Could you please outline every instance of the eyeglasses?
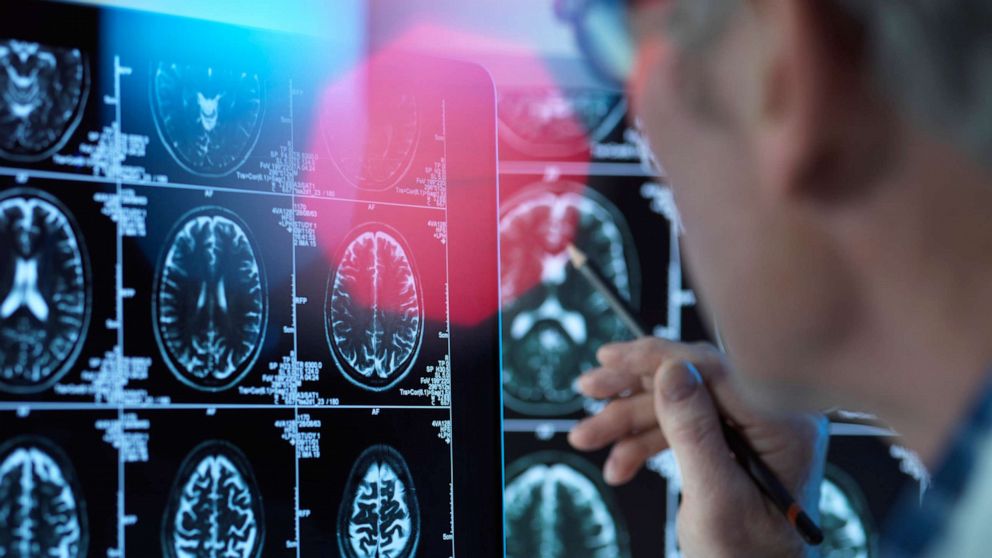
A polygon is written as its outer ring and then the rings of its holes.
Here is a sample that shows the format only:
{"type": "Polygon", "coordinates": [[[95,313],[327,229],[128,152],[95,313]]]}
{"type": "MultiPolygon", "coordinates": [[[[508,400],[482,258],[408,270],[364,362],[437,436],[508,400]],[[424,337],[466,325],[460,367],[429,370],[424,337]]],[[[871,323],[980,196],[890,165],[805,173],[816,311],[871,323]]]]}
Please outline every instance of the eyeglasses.
{"type": "Polygon", "coordinates": [[[630,0],[555,0],[555,12],[558,17],[572,25],[579,46],[595,74],[612,85],[623,86],[632,74],[634,64],[635,50],[629,27],[628,13],[630,0]]]}

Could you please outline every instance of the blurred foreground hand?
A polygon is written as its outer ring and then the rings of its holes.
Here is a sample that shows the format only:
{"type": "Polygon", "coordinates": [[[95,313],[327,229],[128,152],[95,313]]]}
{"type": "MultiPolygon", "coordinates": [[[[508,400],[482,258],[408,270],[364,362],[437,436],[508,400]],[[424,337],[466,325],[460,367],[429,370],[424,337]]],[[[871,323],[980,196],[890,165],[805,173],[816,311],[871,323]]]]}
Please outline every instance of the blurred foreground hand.
{"type": "Polygon", "coordinates": [[[596,355],[602,366],[583,375],[578,381],[578,389],[589,398],[612,400],[601,413],[579,423],[569,434],[569,441],[577,450],[592,451],[613,445],[604,469],[605,480],[614,486],[630,481],[649,458],[669,447],[673,450],[682,475],[682,501],[677,520],[679,544],[686,558],[765,558],[813,556],[783,516],[764,496],[733,458],[722,435],[718,409],[740,426],[743,434],[815,520],[827,446],[827,422],[821,415],[782,414],[761,410],[747,403],[733,382],[727,364],[717,349],[705,344],[683,344],[656,338],[645,338],[636,341],[606,345],[596,355]]]}

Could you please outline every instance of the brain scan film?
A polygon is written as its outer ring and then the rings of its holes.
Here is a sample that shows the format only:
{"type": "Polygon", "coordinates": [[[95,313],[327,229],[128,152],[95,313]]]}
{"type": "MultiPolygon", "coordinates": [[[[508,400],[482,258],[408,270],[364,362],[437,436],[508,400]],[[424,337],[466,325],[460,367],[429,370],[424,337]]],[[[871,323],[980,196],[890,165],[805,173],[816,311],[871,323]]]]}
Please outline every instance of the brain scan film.
{"type": "Polygon", "coordinates": [[[88,539],[85,505],[74,470],[62,451],[47,440],[36,437],[22,437],[7,442],[0,450],[0,556],[7,558],[85,558],[88,539]]]}
{"type": "Polygon", "coordinates": [[[257,358],[265,334],[268,305],[265,277],[258,250],[246,224],[232,212],[214,205],[192,211],[183,217],[166,240],[156,277],[153,305],[153,316],[156,338],[164,358],[176,376],[189,386],[200,390],[215,391],[230,388],[242,379],[257,358]]]}
{"type": "Polygon", "coordinates": [[[499,95],[499,113],[500,137],[516,150],[537,157],[564,157],[588,150],[590,143],[602,141],[622,120],[626,111],[626,103],[622,94],[601,90],[580,90],[537,89],[533,90],[501,91],[499,95]]]}
{"type": "Polygon", "coordinates": [[[338,523],[338,539],[341,556],[345,558],[413,558],[416,552],[420,528],[419,507],[411,474],[403,457],[393,447],[377,445],[369,448],[360,456],[353,467],[342,498],[338,523]]]}
{"type": "Polygon", "coordinates": [[[375,223],[360,227],[349,235],[329,277],[325,303],[325,329],[331,354],[346,378],[356,385],[369,390],[378,391],[388,389],[400,381],[412,368],[421,347],[424,327],[424,302],[419,278],[410,248],[395,229],[375,223]]]}
{"type": "Polygon", "coordinates": [[[240,450],[227,442],[213,440],[199,445],[187,456],[175,480],[163,520],[162,541],[164,555],[170,558],[258,558],[261,554],[265,525],[261,495],[250,464],[240,450]]]}
{"type": "Polygon", "coordinates": [[[12,189],[0,195],[0,324],[0,390],[18,393],[38,392],[48,388],[57,381],[71,368],[79,354],[89,325],[91,293],[88,257],[78,227],[66,208],[55,198],[41,191],[32,189],[12,189]]]}
{"type": "Polygon", "coordinates": [[[631,334],[605,301],[568,262],[567,244],[573,243],[584,251],[621,295],[636,307],[640,280],[635,247],[623,216],[610,202],[592,190],[570,183],[545,184],[541,183],[527,188],[505,204],[500,221],[501,259],[501,286],[503,305],[503,380],[506,405],[517,412],[541,416],[563,415],[581,409],[584,401],[572,388],[573,381],[581,372],[595,365],[595,352],[601,344],[628,338],[631,334]]]}
{"type": "Polygon", "coordinates": [[[86,60],[80,50],[57,48],[37,43],[14,40],[0,40],[0,156],[18,161],[36,161],[46,158],[63,146],[78,124],[88,92],[89,80],[86,60]]]}
{"type": "Polygon", "coordinates": [[[629,539],[624,522],[606,487],[599,479],[599,472],[591,465],[575,455],[551,451],[526,456],[508,466],[505,493],[506,557],[511,558],[630,558],[629,539]]]}
{"type": "Polygon", "coordinates": [[[188,171],[203,176],[224,176],[242,165],[256,144],[260,132],[263,115],[263,91],[261,79],[257,74],[220,68],[160,62],[154,70],[151,99],[155,122],[162,140],[177,162],[188,171]]]}
{"type": "Polygon", "coordinates": [[[365,86],[350,81],[330,90],[321,115],[321,127],[328,151],[334,164],[348,182],[361,189],[377,191],[387,190],[395,185],[409,169],[413,161],[420,134],[420,117],[416,97],[409,93],[385,87],[365,86]]]}
{"type": "Polygon", "coordinates": [[[824,481],[821,486],[820,506],[821,524],[825,536],[820,555],[824,558],[872,558],[876,556],[873,536],[871,530],[872,521],[860,489],[848,476],[835,468],[829,467],[824,481]]]}

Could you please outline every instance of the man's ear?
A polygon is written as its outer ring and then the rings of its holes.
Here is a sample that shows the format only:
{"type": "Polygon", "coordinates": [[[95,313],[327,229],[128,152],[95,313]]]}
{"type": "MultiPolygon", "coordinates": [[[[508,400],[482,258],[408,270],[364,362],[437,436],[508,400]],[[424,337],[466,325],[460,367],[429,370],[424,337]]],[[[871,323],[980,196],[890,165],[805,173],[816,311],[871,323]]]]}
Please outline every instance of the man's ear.
{"type": "Polygon", "coordinates": [[[760,58],[756,115],[752,121],[759,172],[770,194],[794,197],[834,198],[852,193],[850,189],[864,183],[863,174],[867,169],[877,168],[879,136],[885,129],[872,83],[870,63],[861,26],[829,0],[749,0],[757,21],[756,29],[764,33],[757,39],[760,58]]]}

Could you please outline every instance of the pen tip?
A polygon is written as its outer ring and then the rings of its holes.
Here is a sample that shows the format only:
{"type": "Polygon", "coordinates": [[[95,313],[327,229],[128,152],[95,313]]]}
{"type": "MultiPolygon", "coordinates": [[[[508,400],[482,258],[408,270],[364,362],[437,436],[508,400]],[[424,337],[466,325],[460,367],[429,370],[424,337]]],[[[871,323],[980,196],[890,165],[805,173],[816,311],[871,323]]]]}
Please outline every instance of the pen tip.
{"type": "Polygon", "coordinates": [[[575,245],[570,243],[567,247],[567,251],[569,255],[571,261],[574,267],[578,268],[584,266],[587,260],[587,256],[579,249],[575,245]]]}
{"type": "Polygon", "coordinates": [[[815,546],[820,545],[824,540],[824,536],[821,530],[805,512],[800,512],[797,517],[795,524],[800,533],[801,537],[809,544],[815,546]]]}

